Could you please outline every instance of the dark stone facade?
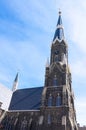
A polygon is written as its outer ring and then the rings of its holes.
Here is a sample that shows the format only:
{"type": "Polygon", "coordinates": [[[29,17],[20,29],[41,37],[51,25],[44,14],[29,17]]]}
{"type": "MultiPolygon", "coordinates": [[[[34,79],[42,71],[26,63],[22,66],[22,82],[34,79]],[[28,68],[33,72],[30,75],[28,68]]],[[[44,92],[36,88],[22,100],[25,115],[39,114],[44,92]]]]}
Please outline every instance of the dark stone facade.
{"type": "MultiPolygon", "coordinates": [[[[3,126],[1,130],[41,130],[39,129],[44,130],[57,130],[58,127],[58,130],[71,130],[70,125],[69,123],[69,126],[62,125],[62,117],[58,114],[60,113],[64,113],[64,107],[61,111],[61,107],[60,106],[58,111],[57,112],[56,108],[55,108],[51,110],[47,108],[41,111],[27,111],[17,112],[19,111],[15,112],[8,112],[5,116],[5,117],[2,122],[2,126],[3,126]],[[51,114],[52,117],[51,122],[48,122],[48,114],[51,114]]],[[[67,111],[66,109],[65,111],[67,111]]]]}

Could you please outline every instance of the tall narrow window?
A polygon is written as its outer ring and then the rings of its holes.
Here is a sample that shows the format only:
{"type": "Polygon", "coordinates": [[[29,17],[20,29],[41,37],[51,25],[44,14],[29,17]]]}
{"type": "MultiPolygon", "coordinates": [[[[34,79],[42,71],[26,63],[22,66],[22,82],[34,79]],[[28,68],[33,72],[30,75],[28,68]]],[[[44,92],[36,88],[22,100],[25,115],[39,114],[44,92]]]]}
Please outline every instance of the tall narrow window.
{"type": "Polygon", "coordinates": [[[57,84],[57,78],[55,74],[53,81],[53,86],[57,86],[58,82],[57,84]]]}
{"type": "Polygon", "coordinates": [[[56,106],[60,106],[61,104],[61,97],[58,93],[58,96],[56,98],[56,106]]]}
{"type": "Polygon", "coordinates": [[[49,113],[48,116],[48,124],[51,124],[51,117],[49,113]]]}
{"type": "Polygon", "coordinates": [[[52,106],[52,97],[51,95],[48,99],[48,106],[52,106]]]}

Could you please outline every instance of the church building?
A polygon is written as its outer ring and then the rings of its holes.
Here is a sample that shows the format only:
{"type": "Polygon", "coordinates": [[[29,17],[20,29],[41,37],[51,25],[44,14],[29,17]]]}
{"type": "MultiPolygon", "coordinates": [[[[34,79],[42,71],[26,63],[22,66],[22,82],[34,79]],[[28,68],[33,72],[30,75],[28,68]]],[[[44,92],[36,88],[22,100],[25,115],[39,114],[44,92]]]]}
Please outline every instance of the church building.
{"type": "Polygon", "coordinates": [[[45,70],[45,77],[44,86],[40,87],[17,89],[18,77],[18,73],[16,76],[13,87],[13,92],[8,111],[5,114],[1,122],[2,126],[1,130],[78,130],[76,118],[76,113],[74,103],[74,95],[72,87],[72,83],[71,74],[69,67],[68,60],[68,46],[64,36],[64,29],[62,24],[61,11],[59,11],[59,15],[58,19],[54,36],[51,47],[51,51],[50,60],[48,61],[47,62],[45,70]]]}

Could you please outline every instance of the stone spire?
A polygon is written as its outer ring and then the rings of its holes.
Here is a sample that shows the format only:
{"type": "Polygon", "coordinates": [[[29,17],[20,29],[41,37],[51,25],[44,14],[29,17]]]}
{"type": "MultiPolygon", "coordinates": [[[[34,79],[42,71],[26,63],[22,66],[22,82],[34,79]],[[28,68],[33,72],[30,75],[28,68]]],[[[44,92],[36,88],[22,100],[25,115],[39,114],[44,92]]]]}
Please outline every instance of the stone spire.
{"type": "Polygon", "coordinates": [[[49,58],[47,58],[46,67],[46,68],[49,67],[49,58]]]}
{"type": "Polygon", "coordinates": [[[16,90],[18,86],[18,71],[14,80],[12,90],[13,92],[16,91],[16,90]]]}
{"type": "Polygon", "coordinates": [[[62,40],[64,37],[64,31],[62,23],[61,12],[62,11],[59,11],[59,15],[57,24],[56,29],[54,36],[53,41],[57,38],[58,40],[62,40]]]}

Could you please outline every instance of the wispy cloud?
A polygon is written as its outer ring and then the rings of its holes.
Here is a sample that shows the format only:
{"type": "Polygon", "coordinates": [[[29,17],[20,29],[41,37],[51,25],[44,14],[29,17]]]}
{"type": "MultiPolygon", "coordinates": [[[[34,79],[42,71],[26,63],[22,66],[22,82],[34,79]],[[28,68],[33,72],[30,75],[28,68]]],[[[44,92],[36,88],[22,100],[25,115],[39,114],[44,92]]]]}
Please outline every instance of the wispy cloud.
{"type": "Polygon", "coordinates": [[[71,67],[72,69],[72,73],[76,76],[80,78],[82,78],[86,76],[86,68],[85,70],[86,64],[86,59],[81,60],[83,59],[79,60],[78,62],[78,59],[75,63],[74,61],[71,66],[73,67],[71,67]]]}
{"type": "MultiPolygon", "coordinates": [[[[8,81],[8,85],[10,83],[10,81],[13,81],[13,79],[12,78],[15,78],[13,76],[15,72],[17,72],[18,70],[20,70],[20,73],[21,75],[26,75],[25,77],[22,78],[25,78],[26,77],[26,80],[28,79],[28,80],[32,78],[34,78],[36,80],[40,81],[41,80],[41,82],[43,82],[43,79],[41,77],[42,75],[44,76],[43,73],[44,73],[44,69],[42,69],[44,66],[45,62],[44,62],[46,58],[46,55],[43,54],[43,52],[41,52],[40,48],[37,48],[37,46],[35,44],[33,44],[27,41],[22,41],[22,42],[20,42],[18,41],[18,42],[13,42],[12,44],[11,41],[8,42],[8,41],[5,40],[3,39],[1,42],[4,44],[1,46],[1,55],[0,55],[0,59],[1,59],[0,68],[2,73],[1,73],[1,77],[2,77],[1,79],[1,81],[3,80],[3,81],[5,81],[5,82],[8,81]],[[8,81],[8,76],[7,76],[7,80],[6,80],[6,76],[5,75],[8,75],[8,72],[10,76],[9,76],[9,81],[8,81]],[[5,75],[2,74],[4,73],[5,75]],[[33,68],[35,69],[33,70],[33,68]],[[4,67],[5,67],[5,70],[4,67]],[[28,72],[30,72],[28,73],[28,72]],[[3,77],[5,77],[3,78],[3,77]],[[28,70],[28,71],[27,71],[28,70]],[[33,70],[33,71],[32,70],[33,70]],[[12,77],[11,76],[12,76],[12,77]]],[[[26,87],[30,87],[31,84],[29,84],[29,86],[27,84],[28,81],[27,82],[25,80],[24,83],[26,82],[26,84],[25,85],[26,87]]],[[[11,82],[10,86],[13,83],[11,82]]],[[[23,82],[20,80],[20,82],[23,82]]],[[[23,85],[20,86],[23,87],[23,85]]],[[[33,82],[32,84],[34,84],[33,82]]]]}
{"type": "MultiPolygon", "coordinates": [[[[76,100],[76,110],[77,118],[81,126],[82,124],[83,126],[83,122],[85,122],[85,116],[86,114],[85,109],[86,111],[86,106],[85,102],[86,98],[84,95],[84,97],[82,96],[83,97],[78,97],[78,100],[76,100]]],[[[84,125],[85,125],[85,124],[84,123],[84,125]]]]}
{"type": "Polygon", "coordinates": [[[70,24],[71,26],[72,27],[66,29],[69,29],[67,30],[71,32],[69,36],[71,37],[68,37],[72,39],[70,40],[75,43],[79,48],[81,50],[85,52],[86,52],[85,49],[86,51],[86,43],[85,45],[86,38],[85,33],[86,35],[86,28],[85,24],[86,18],[86,2],[83,3],[82,1],[75,1],[77,2],[73,1],[69,1],[67,0],[66,4],[65,2],[63,8],[64,10],[66,6],[67,7],[69,8],[66,8],[65,12],[62,13],[65,13],[67,17],[63,16],[67,19],[66,20],[68,26],[68,28],[70,24]]]}
{"type": "Polygon", "coordinates": [[[63,24],[64,26],[65,36],[68,42],[69,46],[69,58],[70,58],[69,62],[71,65],[73,76],[73,87],[75,91],[77,100],[76,102],[77,108],[78,122],[82,123],[83,124],[85,123],[85,119],[84,115],[86,115],[85,109],[86,107],[84,104],[86,97],[85,94],[85,88],[86,84],[85,82],[86,78],[85,73],[86,75],[86,68],[85,70],[86,62],[86,43],[85,45],[86,38],[85,33],[86,35],[86,29],[85,25],[86,17],[86,3],[85,1],[71,0],[66,0],[66,2],[54,0],[49,1],[49,0],[45,1],[35,0],[37,1],[29,0],[11,0],[3,1],[1,0],[0,3],[0,82],[10,87],[11,89],[12,83],[17,72],[19,68],[20,70],[20,79],[19,86],[20,88],[25,87],[38,86],[43,85],[44,79],[45,67],[45,63],[47,56],[49,56],[50,47],[53,37],[57,20],[58,14],[57,16],[58,10],[60,7],[62,11],[63,24]],[[80,95],[84,95],[84,99],[77,97],[80,95]],[[78,110],[78,106],[80,106],[80,110],[78,110]],[[83,120],[79,119],[83,117],[83,120]],[[82,114],[82,110],[83,108],[83,112],[82,114]]]}

